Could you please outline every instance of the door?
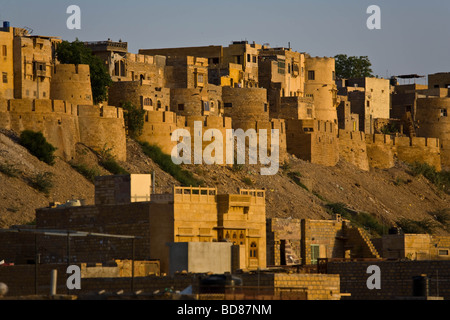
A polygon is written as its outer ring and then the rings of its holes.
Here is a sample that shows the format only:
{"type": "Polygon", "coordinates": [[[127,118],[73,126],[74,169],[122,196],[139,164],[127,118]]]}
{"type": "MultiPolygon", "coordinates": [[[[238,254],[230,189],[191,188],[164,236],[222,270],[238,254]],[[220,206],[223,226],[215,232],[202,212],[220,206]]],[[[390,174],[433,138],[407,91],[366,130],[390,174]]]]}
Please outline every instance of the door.
{"type": "Polygon", "coordinates": [[[317,264],[317,261],[319,257],[320,253],[320,246],[318,245],[311,245],[311,264],[313,265],[317,264]]]}

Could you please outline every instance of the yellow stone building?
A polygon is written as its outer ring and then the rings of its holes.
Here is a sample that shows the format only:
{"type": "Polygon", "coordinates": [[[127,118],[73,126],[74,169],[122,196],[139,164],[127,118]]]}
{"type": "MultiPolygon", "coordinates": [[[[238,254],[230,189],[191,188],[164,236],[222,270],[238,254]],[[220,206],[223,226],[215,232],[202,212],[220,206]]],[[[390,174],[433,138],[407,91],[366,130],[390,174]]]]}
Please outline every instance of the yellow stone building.
{"type": "Polygon", "coordinates": [[[213,188],[174,187],[174,194],[151,195],[151,203],[156,204],[151,208],[150,226],[159,236],[152,237],[150,244],[150,252],[153,252],[152,257],[156,254],[161,257],[161,265],[162,271],[166,266],[165,262],[168,258],[169,251],[165,243],[176,242],[231,242],[233,246],[233,263],[235,269],[254,269],[266,267],[266,237],[265,190],[239,190],[239,194],[218,194],[217,189],[213,188]],[[165,218],[161,219],[162,214],[165,218]]]}
{"type": "Polygon", "coordinates": [[[13,55],[13,28],[9,27],[7,23],[0,29],[0,68],[1,72],[0,89],[0,98],[8,99],[12,99],[14,96],[14,78],[13,55]]]}

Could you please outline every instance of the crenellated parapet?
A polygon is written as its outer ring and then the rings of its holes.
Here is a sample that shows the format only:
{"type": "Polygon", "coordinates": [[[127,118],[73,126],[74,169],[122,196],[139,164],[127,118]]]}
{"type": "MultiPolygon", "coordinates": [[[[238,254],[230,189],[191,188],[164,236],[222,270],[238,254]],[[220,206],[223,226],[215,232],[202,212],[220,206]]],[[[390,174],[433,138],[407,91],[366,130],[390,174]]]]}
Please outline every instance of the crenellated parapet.
{"type": "Polygon", "coordinates": [[[366,134],[366,141],[369,163],[371,167],[380,168],[392,168],[395,164],[395,159],[397,159],[409,163],[419,162],[428,164],[435,167],[437,170],[441,170],[441,152],[439,139],[435,138],[415,137],[399,137],[382,134],[366,134]]]}
{"type": "Polygon", "coordinates": [[[112,154],[119,160],[126,160],[126,146],[123,113],[123,109],[110,106],[75,105],[67,101],[43,99],[38,100],[28,99],[14,99],[10,100],[0,100],[0,128],[13,130],[19,133],[25,130],[41,131],[48,141],[57,148],[56,155],[68,161],[76,158],[75,147],[76,143],[82,143],[98,151],[107,146],[112,149],[112,154]]]}

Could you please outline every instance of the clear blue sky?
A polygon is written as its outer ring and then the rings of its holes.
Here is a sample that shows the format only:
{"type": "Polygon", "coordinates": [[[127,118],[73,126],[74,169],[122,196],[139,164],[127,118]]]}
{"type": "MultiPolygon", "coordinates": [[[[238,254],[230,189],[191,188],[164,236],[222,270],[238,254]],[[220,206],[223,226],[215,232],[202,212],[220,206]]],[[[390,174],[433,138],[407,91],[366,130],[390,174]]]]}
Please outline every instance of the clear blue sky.
{"type": "Polygon", "coordinates": [[[367,55],[371,60],[375,74],[384,77],[393,75],[415,73],[424,75],[442,71],[450,72],[450,0],[444,0],[302,0],[279,0],[275,1],[259,0],[166,0],[162,1],[142,0],[38,0],[2,0],[0,7],[0,20],[9,20],[13,26],[20,27],[26,26],[34,30],[34,34],[55,36],[71,41],[77,38],[84,41],[105,40],[109,38],[129,42],[129,51],[136,53],[140,48],[154,48],[211,45],[228,45],[231,41],[244,40],[268,43],[272,46],[288,46],[289,41],[294,50],[309,53],[314,56],[333,56],[340,53],[351,55],[367,55]],[[68,30],[66,26],[66,8],[73,4],[81,6],[81,30],[68,30]],[[377,5],[381,8],[382,30],[369,30],[366,26],[367,15],[366,10],[369,5],[377,5]]]}

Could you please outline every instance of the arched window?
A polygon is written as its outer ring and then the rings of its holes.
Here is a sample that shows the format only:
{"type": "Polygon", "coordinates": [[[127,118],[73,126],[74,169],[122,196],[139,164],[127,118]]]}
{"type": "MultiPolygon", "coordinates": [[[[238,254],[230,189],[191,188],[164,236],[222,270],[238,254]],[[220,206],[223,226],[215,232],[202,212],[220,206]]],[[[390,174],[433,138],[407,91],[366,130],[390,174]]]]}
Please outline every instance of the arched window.
{"type": "Polygon", "coordinates": [[[148,98],[144,99],[144,105],[147,106],[151,106],[153,105],[152,100],[151,98],[148,98]]]}

